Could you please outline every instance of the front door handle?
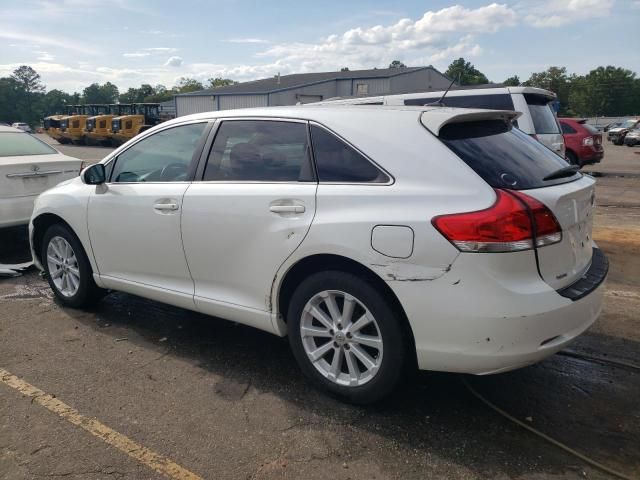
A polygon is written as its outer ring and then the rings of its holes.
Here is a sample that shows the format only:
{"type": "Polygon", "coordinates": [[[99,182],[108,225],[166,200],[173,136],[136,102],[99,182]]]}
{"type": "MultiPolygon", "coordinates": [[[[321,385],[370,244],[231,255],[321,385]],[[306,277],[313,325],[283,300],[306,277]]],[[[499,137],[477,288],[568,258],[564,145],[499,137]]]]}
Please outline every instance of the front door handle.
{"type": "Polygon", "coordinates": [[[177,203],[157,203],[153,206],[155,210],[162,211],[174,211],[178,210],[179,207],[177,203]]]}
{"type": "Polygon", "coordinates": [[[270,211],[274,213],[304,213],[306,209],[304,205],[270,205],[270,211]]]}

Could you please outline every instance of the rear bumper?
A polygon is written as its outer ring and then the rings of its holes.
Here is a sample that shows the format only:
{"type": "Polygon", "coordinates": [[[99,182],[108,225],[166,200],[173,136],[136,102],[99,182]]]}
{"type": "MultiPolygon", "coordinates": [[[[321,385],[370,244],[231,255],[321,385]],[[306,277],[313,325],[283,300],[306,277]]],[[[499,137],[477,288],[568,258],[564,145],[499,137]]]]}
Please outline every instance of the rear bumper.
{"type": "Polygon", "coordinates": [[[507,371],[535,363],[557,352],[586,330],[598,317],[601,310],[606,270],[588,292],[574,300],[563,296],[551,288],[537,276],[531,275],[531,267],[535,268],[535,256],[521,253],[511,255],[510,265],[505,272],[503,264],[499,266],[488,256],[496,254],[461,254],[449,272],[436,280],[423,282],[388,282],[405,309],[414,334],[418,364],[420,369],[477,374],[481,375],[507,371]]]}
{"type": "Polygon", "coordinates": [[[28,224],[32,213],[33,212],[34,202],[38,195],[36,195],[4,198],[0,198],[0,228],[22,225],[28,224]]]}
{"type": "Polygon", "coordinates": [[[579,150],[578,155],[580,162],[584,164],[597,163],[601,161],[604,156],[604,150],[602,146],[598,147],[583,147],[579,150]]]}

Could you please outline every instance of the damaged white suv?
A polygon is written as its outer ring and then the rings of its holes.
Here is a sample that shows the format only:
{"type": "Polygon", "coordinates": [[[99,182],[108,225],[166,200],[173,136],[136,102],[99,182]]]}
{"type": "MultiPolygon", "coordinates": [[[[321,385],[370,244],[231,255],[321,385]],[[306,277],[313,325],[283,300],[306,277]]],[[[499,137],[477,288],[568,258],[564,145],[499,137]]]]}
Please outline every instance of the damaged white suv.
{"type": "Polygon", "coordinates": [[[319,386],[353,402],[372,402],[391,392],[407,368],[479,374],[495,373],[534,363],[558,351],[590,326],[599,315],[608,263],[591,238],[595,183],[541,144],[511,126],[516,112],[428,107],[303,106],[213,112],[178,118],[153,128],[114,151],[105,160],[84,170],[81,176],[45,192],[37,200],[30,227],[33,255],[60,301],[70,307],[83,307],[111,288],[252,326],[288,338],[303,372],[319,386]]]}

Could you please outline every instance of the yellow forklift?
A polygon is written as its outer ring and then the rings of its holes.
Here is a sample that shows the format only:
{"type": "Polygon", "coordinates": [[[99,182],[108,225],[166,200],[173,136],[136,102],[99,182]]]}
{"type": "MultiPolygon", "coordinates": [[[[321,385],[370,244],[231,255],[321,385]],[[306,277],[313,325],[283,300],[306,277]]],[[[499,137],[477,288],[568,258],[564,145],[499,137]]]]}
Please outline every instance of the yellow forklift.
{"type": "Polygon", "coordinates": [[[64,106],[62,114],[57,113],[53,115],[46,116],[43,120],[43,125],[45,133],[52,138],[57,141],[61,143],[60,140],[62,138],[60,128],[60,120],[68,115],[72,112],[72,106],[64,106]]]}
{"type": "Polygon", "coordinates": [[[57,140],[62,144],[71,143],[78,145],[85,143],[84,136],[84,130],[87,118],[92,115],[96,105],[73,105],[71,109],[72,111],[70,114],[60,119],[60,124],[61,138],[57,140]]]}
{"type": "Polygon", "coordinates": [[[115,146],[122,144],[144,131],[162,122],[160,116],[158,103],[140,103],[131,105],[131,113],[112,118],[111,127],[111,134],[112,144],[115,146]]]}
{"type": "Polygon", "coordinates": [[[85,138],[87,145],[100,144],[106,146],[111,145],[111,133],[112,119],[119,116],[131,114],[132,110],[131,104],[112,104],[96,106],[96,115],[87,118],[84,131],[85,138]]]}

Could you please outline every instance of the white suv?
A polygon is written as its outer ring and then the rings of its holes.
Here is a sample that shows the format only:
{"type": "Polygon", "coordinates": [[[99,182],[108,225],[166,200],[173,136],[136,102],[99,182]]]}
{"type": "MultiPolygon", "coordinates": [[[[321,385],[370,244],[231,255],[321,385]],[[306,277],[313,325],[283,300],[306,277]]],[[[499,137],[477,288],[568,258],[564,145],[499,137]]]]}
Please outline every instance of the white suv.
{"type": "Polygon", "coordinates": [[[62,304],[80,308],[99,298],[108,289],[123,291],[252,326],[288,338],[298,363],[310,379],[333,393],[354,402],[372,402],[392,391],[407,367],[487,375],[534,363],[556,352],[590,326],[600,312],[607,261],[591,238],[595,181],[511,125],[515,112],[425,107],[312,107],[304,106],[213,112],[178,118],[146,131],[73,179],[40,195],[29,227],[33,254],[62,304]]]}
{"type": "Polygon", "coordinates": [[[331,100],[310,105],[329,104],[379,105],[399,106],[412,105],[423,105],[439,101],[446,106],[453,107],[519,111],[522,115],[514,123],[519,129],[535,138],[562,157],[565,158],[565,145],[559,123],[551,107],[552,103],[557,100],[556,94],[550,91],[533,87],[516,87],[470,88],[459,87],[449,91],[431,91],[427,92],[331,100]]]}

